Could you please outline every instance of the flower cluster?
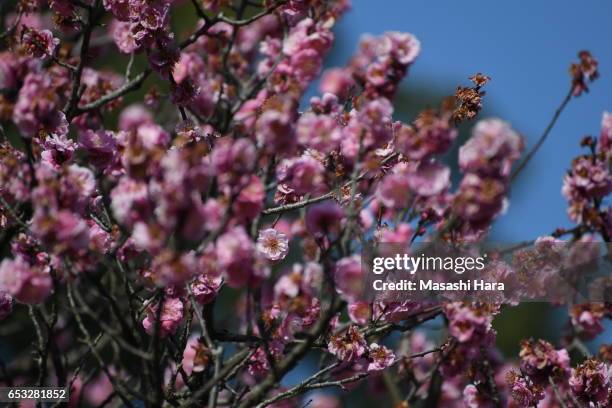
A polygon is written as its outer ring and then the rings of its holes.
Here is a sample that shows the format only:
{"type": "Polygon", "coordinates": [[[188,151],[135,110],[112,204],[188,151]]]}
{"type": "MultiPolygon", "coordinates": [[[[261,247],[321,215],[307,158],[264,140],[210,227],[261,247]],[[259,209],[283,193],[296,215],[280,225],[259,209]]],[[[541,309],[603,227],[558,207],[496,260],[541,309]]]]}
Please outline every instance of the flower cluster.
{"type": "Polygon", "coordinates": [[[350,326],[346,332],[333,335],[330,340],[328,348],[329,352],[335,355],[338,359],[344,363],[353,365],[353,369],[358,371],[363,365],[369,373],[383,370],[395,363],[395,354],[385,346],[374,343],[368,345],[356,326],[350,326]]]}
{"type": "Polygon", "coordinates": [[[510,173],[513,162],[519,158],[523,148],[522,138],[505,122],[498,120],[487,120],[478,123],[471,138],[461,148],[459,154],[459,166],[465,174],[461,183],[453,204],[456,214],[467,224],[468,228],[477,231],[489,226],[492,220],[504,209],[510,173]]]}
{"type": "Polygon", "coordinates": [[[609,212],[609,208],[602,207],[602,199],[612,192],[612,180],[609,171],[611,161],[612,149],[610,142],[612,133],[612,114],[603,113],[601,136],[597,142],[594,138],[586,138],[582,143],[591,150],[589,154],[579,156],[573,160],[571,168],[563,180],[562,192],[568,203],[568,214],[571,220],[577,223],[601,230],[607,233],[611,229],[609,212]]]}
{"type": "Polygon", "coordinates": [[[581,403],[593,406],[606,406],[612,403],[612,380],[610,377],[610,365],[593,359],[589,359],[573,370],[569,383],[572,392],[581,403]]]}
{"type": "Polygon", "coordinates": [[[476,357],[488,352],[494,343],[496,333],[492,326],[493,316],[499,312],[499,306],[484,304],[476,305],[464,304],[460,302],[449,303],[445,306],[444,313],[449,321],[449,332],[458,344],[451,350],[451,356],[446,362],[443,368],[446,373],[450,375],[455,375],[469,368],[476,357]]]}
{"type": "Polygon", "coordinates": [[[570,66],[570,74],[572,77],[572,96],[579,96],[584,92],[588,92],[588,88],[587,83],[593,81],[599,77],[598,66],[598,61],[593,57],[589,51],[583,50],[578,53],[579,61],[578,63],[572,63],[570,66]]]}

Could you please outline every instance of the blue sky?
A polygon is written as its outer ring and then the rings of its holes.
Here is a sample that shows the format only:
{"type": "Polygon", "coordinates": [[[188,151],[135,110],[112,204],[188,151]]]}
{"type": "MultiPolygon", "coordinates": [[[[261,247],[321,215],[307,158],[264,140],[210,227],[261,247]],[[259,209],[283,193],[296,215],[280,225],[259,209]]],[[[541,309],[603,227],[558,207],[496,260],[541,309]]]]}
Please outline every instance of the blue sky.
{"type": "Polygon", "coordinates": [[[343,65],[355,50],[361,35],[365,33],[379,34],[385,31],[406,31],[418,36],[423,50],[403,85],[405,92],[427,86],[443,94],[452,93],[457,85],[466,83],[466,78],[476,72],[483,72],[492,77],[485,103],[495,115],[507,120],[525,136],[528,148],[534,144],[567,91],[569,84],[568,66],[580,49],[589,49],[600,62],[601,78],[592,85],[591,92],[572,101],[545,144],[512,189],[509,212],[497,222],[494,230],[496,239],[507,242],[532,238],[552,232],[558,226],[572,226],[566,214],[566,203],[560,193],[562,177],[572,160],[580,152],[578,142],[584,134],[599,135],[602,111],[612,111],[612,2],[603,0],[570,1],[566,0],[528,1],[444,0],[431,1],[419,0],[352,0],[353,7],[337,25],[338,40],[333,51],[331,65],[343,65]]]}

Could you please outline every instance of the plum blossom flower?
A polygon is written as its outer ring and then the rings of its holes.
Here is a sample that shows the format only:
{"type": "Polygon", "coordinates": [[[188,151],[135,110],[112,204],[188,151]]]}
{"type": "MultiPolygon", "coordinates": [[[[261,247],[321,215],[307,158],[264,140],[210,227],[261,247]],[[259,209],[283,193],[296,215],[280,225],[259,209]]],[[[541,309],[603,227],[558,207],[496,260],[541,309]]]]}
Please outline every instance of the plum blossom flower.
{"type": "Polygon", "coordinates": [[[597,203],[612,192],[612,183],[609,173],[609,165],[612,149],[612,121],[610,114],[604,113],[602,120],[602,128],[600,137],[597,146],[591,137],[583,138],[582,146],[589,146],[591,151],[589,155],[582,155],[572,160],[572,167],[564,177],[563,182],[562,193],[567,200],[569,205],[567,211],[570,219],[578,223],[604,231],[612,228],[609,221],[611,212],[609,208],[599,211],[597,203]]]}
{"type": "MultiPolygon", "coordinates": [[[[159,74],[165,77],[169,76],[180,57],[180,50],[172,32],[169,31],[157,30],[154,36],[149,36],[154,38],[155,47],[147,48],[147,57],[150,67],[159,74]]],[[[165,22],[161,21],[166,17],[158,18],[155,25],[161,26],[165,22]]],[[[143,37],[146,38],[150,33],[149,29],[144,26],[144,33],[143,37]]]]}
{"type": "Polygon", "coordinates": [[[265,267],[260,264],[256,258],[255,246],[242,226],[237,226],[230,229],[217,239],[216,250],[217,260],[220,268],[223,272],[227,283],[230,287],[239,288],[245,285],[257,285],[269,272],[265,267]]]}
{"type": "Polygon", "coordinates": [[[604,112],[602,116],[601,129],[600,136],[598,142],[598,149],[601,154],[603,154],[606,159],[610,160],[612,157],[612,113],[608,112],[604,112]]]}
{"type": "Polygon", "coordinates": [[[77,29],[79,23],[75,15],[75,5],[72,1],[68,0],[50,0],[49,5],[50,9],[54,12],[53,17],[55,25],[59,27],[62,31],[67,32],[72,32],[77,29]]]}
{"type": "Polygon", "coordinates": [[[370,372],[381,371],[392,365],[395,360],[395,356],[393,352],[386,347],[375,343],[371,343],[368,349],[368,362],[367,371],[370,372]]]}
{"type": "Polygon", "coordinates": [[[66,136],[61,134],[59,135],[54,134],[47,136],[43,144],[45,150],[40,154],[44,162],[55,168],[59,168],[64,163],[71,161],[77,148],[77,144],[66,136]]]}
{"type": "Polygon", "coordinates": [[[170,140],[170,134],[162,127],[156,123],[148,122],[139,125],[136,130],[136,135],[138,142],[142,143],[142,146],[147,150],[153,150],[159,147],[166,147],[170,140]]]}
{"type": "Polygon", "coordinates": [[[103,5],[105,9],[113,14],[117,18],[121,20],[127,20],[129,17],[129,0],[103,0],[103,5]]]}
{"type": "Polygon", "coordinates": [[[341,294],[346,298],[350,300],[355,300],[361,293],[363,286],[363,272],[359,255],[354,255],[354,256],[343,258],[336,263],[334,278],[337,292],[341,294]]]}
{"type": "Polygon", "coordinates": [[[173,83],[171,86],[171,98],[172,102],[178,106],[190,106],[201,92],[201,88],[192,80],[188,78],[178,83],[173,83]]]}
{"type": "Polygon", "coordinates": [[[257,250],[266,258],[273,261],[277,261],[285,258],[289,249],[288,240],[286,235],[271,228],[260,230],[257,242],[257,250]]]}
{"type": "Polygon", "coordinates": [[[139,104],[133,104],[128,106],[122,110],[119,116],[118,129],[124,131],[133,131],[138,129],[140,125],[148,124],[153,122],[153,117],[150,111],[146,109],[143,105],[139,104]]]}
{"type": "Polygon", "coordinates": [[[591,339],[604,331],[603,322],[605,315],[612,316],[612,308],[602,303],[586,303],[574,305],[570,308],[571,323],[578,332],[578,334],[587,339],[591,339]]]}
{"type": "Polygon", "coordinates": [[[492,401],[486,398],[487,397],[481,394],[476,386],[472,384],[468,384],[463,391],[463,400],[466,407],[471,408],[492,408],[496,405],[492,401]]]}
{"type": "Polygon", "coordinates": [[[80,135],[79,142],[80,148],[87,153],[90,161],[96,167],[104,169],[113,164],[118,154],[116,139],[113,132],[102,130],[95,131],[90,129],[88,129],[80,135]]]}
{"type": "Polygon", "coordinates": [[[408,300],[399,302],[377,301],[372,305],[373,313],[373,319],[388,322],[398,322],[407,318],[421,310],[422,306],[419,302],[408,300]]]}
{"type": "MultiPolygon", "coordinates": [[[[250,358],[248,359],[247,366],[248,373],[255,379],[259,379],[268,373],[270,369],[270,362],[267,354],[263,347],[258,347],[250,358]]],[[[273,341],[268,346],[272,358],[279,358],[283,350],[284,346],[282,342],[278,341],[273,341]]]]}
{"type": "Polygon", "coordinates": [[[587,199],[591,197],[601,198],[609,194],[612,189],[612,183],[606,163],[598,160],[594,161],[588,157],[581,157],[574,160],[570,173],[564,177],[564,183],[562,192],[567,199],[572,199],[577,196],[581,196],[587,199]]]}
{"type": "Polygon", "coordinates": [[[192,337],[188,340],[183,352],[182,363],[182,368],[187,375],[191,375],[193,373],[199,373],[205,370],[211,361],[212,354],[208,348],[196,337],[192,337]]]}
{"type": "Polygon", "coordinates": [[[426,197],[436,195],[447,189],[450,184],[450,170],[448,167],[436,162],[426,162],[419,165],[414,172],[408,174],[407,183],[411,190],[415,192],[417,195],[426,197]]]}
{"type": "Polygon", "coordinates": [[[512,129],[509,124],[498,119],[489,119],[479,121],[474,129],[472,137],[459,149],[459,165],[463,172],[476,172],[485,175],[500,175],[504,177],[508,176],[513,162],[520,157],[523,147],[523,142],[521,136],[512,129]]]}
{"type": "Polygon", "coordinates": [[[92,220],[88,220],[87,224],[89,231],[89,248],[92,250],[101,254],[105,254],[109,252],[113,244],[113,239],[112,235],[100,226],[99,224],[92,220]]]}
{"type": "Polygon", "coordinates": [[[445,313],[449,321],[449,331],[459,342],[463,343],[477,341],[485,336],[492,330],[491,326],[494,314],[499,310],[494,306],[490,309],[485,306],[469,305],[458,302],[454,302],[446,305],[445,309],[445,313]]]}
{"type": "MultiPolygon", "coordinates": [[[[77,165],[78,164],[72,164],[67,167],[67,171],[65,176],[66,190],[73,190],[73,193],[77,195],[81,200],[85,200],[94,194],[96,187],[96,183],[95,176],[89,168],[77,165]]],[[[70,194],[67,191],[66,194],[70,194]]]]}
{"type": "Polygon", "coordinates": [[[20,257],[13,259],[4,259],[0,264],[0,291],[4,293],[8,293],[20,302],[28,304],[36,304],[41,303],[51,294],[53,287],[51,276],[47,270],[40,267],[30,265],[20,257]]]}
{"type": "Polygon", "coordinates": [[[256,135],[258,143],[274,153],[288,153],[292,151],[295,144],[294,132],[291,119],[288,113],[272,110],[268,110],[261,115],[256,124],[256,135]]]}
{"type": "Polygon", "coordinates": [[[482,354],[483,350],[488,350],[493,343],[496,334],[492,327],[493,315],[499,312],[499,306],[492,304],[471,304],[459,302],[453,302],[445,305],[444,311],[449,321],[449,332],[456,339],[457,345],[449,352],[453,354],[443,364],[441,368],[446,375],[452,376],[469,368],[472,360],[482,354]]]}
{"type": "Polygon", "coordinates": [[[309,207],[307,211],[305,223],[308,231],[313,235],[317,237],[323,236],[329,233],[335,233],[339,231],[341,221],[344,216],[344,211],[338,204],[332,201],[327,201],[309,207]]]}
{"type": "Polygon", "coordinates": [[[79,215],[67,210],[61,210],[54,213],[48,213],[43,210],[38,210],[34,215],[31,228],[33,233],[45,243],[52,246],[57,253],[63,253],[83,250],[89,246],[89,233],[86,222],[79,215]]]}
{"type": "Polygon", "coordinates": [[[196,279],[191,283],[191,289],[194,297],[197,302],[201,304],[206,304],[211,302],[217,295],[221,287],[223,280],[221,276],[216,276],[206,273],[208,274],[204,274],[198,275],[196,279]]]}
{"type": "Polygon", "coordinates": [[[24,78],[24,83],[19,92],[13,112],[13,119],[24,137],[30,137],[37,135],[41,132],[46,133],[64,135],[68,133],[68,124],[65,116],[60,110],[61,101],[60,96],[54,86],[52,79],[48,74],[31,72],[24,78]]]}
{"type": "Polygon", "coordinates": [[[294,298],[299,295],[301,289],[301,285],[302,281],[301,272],[298,265],[295,265],[293,271],[283,275],[279,278],[274,286],[274,294],[277,299],[282,300],[285,298],[294,298]]]}
{"type": "Polygon", "coordinates": [[[352,326],[344,333],[332,335],[328,345],[329,352],[335,355],[340,360],[344,362],[354,361],[366,353],[367,349],[367,345],[363,336],[356,326],[352,326]]]}
{"type": "Polygon", "coordinates": [[[212,163],[218,173],[227,176],[222,179],[225,181],[227,177],[242,175],[252,170],[255,166],[256,150],[255,145],[249,139],[243,138],[234,141],[229,138],[222,138],[216,142],[211,157],[212,163]]]}
{"type": "Polygon", "coordinates": [[[117,185],[111,192],[111,208],[116,219],[122,223],[131,224],[140,217],[141,210],[146,208],[148,195],[147,186],[143,182],[132,179],[128,177],[122,177],[117,185]]]}
{"type": "Polygon", "coordinates": [[[130,54],[137,51],[141,48],[142,44],[139,42],[135,32],[133,31],[134,25],[131,23],[114,20],[111,25],[112,37],[119,51],[125,54],[130,54]]]}
{"type": "Polygon", "coordinates": [[[263,210],[265,195],[265,187],[259,177],[254,175],[249,178],[243,178],[242,182],[246,184],[240,191],[234,203],[234,212],[240,217],[250,221],[256,218],[257,215],[263,210]]]}
{"type": "Polygon", "coordinates": [[[409,33],[395,32],[388,32],[385,37],[390,41],[389,50],[394,59],[401,65],[408,65],[412,63],[420,53],[420,44],[419,40],[409,33]]]}
{"type": "Polygon", "coordinates": [[[355,78],[365,83],[366,95],[374,97],[381,95],[390,99],[396,92],[399,82],[405,75],[409,66],[413,63],[420,51],[420,43],[414,36],[408,33],[387,32],[379,37],[365,36],[360,45],[359,51],[350,62],[350,67],[355,78]]]}
{"type": "Polygon", "coordinates": [[[283,183],[294,192],[299,195],[303,195],[309,193],[311,194],[319,190],[324,181],[324,174],[325,170],[322,164],[313,157],[307,155],[297,158],[284,160],[277,169],[278,180],[283,183]]]}
{"type": "Polygon", "coordinates": [[[416,160],[421,160],[430,157],[435,154],[443,154],[448,150],[458,134],[457,129],[450,126],[448,117],[433,111],[429,110],[420,113],[411,127],[396,121],[393,126],[394,138],[394,144],[399,152],[411,159],[416,160]]]}
{"type": "Polygon", "coordinates": [[[497,178],[483,178],[473,173],[467,173],[459,185],[459,189],[454,199],[453,205],[458,215],[463,219],[477,226],[486,225],[503,210],[506,190],[505,184],[497,178]]]}
{"type": "Polygon", "coordinates": [[[371,319],[372,315],[372,308],[370,304],[366,302],[359,301],[349,303],[347,307],[348,311],[349,319],[356,324],[360,325],[364,325],[371,319]]]}
{"type": "MultiPolygon", "coordinates": [[[[409,201],[411,196],[409,184],[409,181],[405,174],[401,172],[392,172],[394,173],[387,174],[381,182],[377,191],[377,196],[382,204],[390,208],[396,209],[403,208],[409,205],[409,201]]],[[[400,167],[402,164],[398,164],[400,167]]]]}
{"type": "Polygon", "coordinates": [[[169,249],[164,249],[161,253],[154,258],[151,266],[154,279],[157,284],[162,285],[180,285],[184,283],[194,276],[197,272],[198,266],[198,262],[194,251],[191,251],[183,253],[175,252],[169,249]]]}
{"type": "Polygon", "coordinates": [[[165,298],[163,301],[163,306],[161,312],[158,312],[159,304],[149,305],[146,310],[146,316],[142,322],[144,329],[149,335],[153,335],[155,333],[157,321],[157,316],[159,313],[159,336],[164,337],[176,331],[182,320],[184,307],[181,299],[177,298],[165,298]]]}
{"type": "Polygon", "coordinates": [[[343,99],[347,97],[350,89],[355,85],[354,81],[349,70],[342,68],[332,68],[325,71],[322,75],[319,87],[322,93],[330,93],[338,96],[339,98],[343,99]]]}
{"type": "Polygon", "coordinates": [[[543,340],[526,340],[521,343],[521,349],[519,355],[521,359],[521,369],[535,382],[543,384],[547,382],[549,376],[553,375],[558,378],[565,378],[569,373],[569,355],[566,349],[556,350],[551,344],[543,340]]]}
{"type": "Polygon", "coordinates": [[[38,30],[34,28],[25,27],[22,36],[22,44],[28,54],[36,58],[49,57],[53,55],[56,48],[60,40],[54,37],[51,31],[47,30],[38,30]]]}
{"type": "Polygon", "coordinates": [[[545,399],[543,388],[531,382],[523,376],[513,371],[512,371],[507,374],[507,379],[510,389],[510,394],[515,402],[521,407],[525,408],[530,407],[537,406],[540,400],[545,399]]]}
{"type": "Polygon", "coordinates": [[[589,51],[583,50],[578,53],[579,61],[578,63],[572,63],[570,67],[570,74],[572,77],[572,94],[576,97],[589,90],[587,83],[593,81],[599,77],[598,66],[598,61],[593,57],[589,51]]]}
{"type": "Polygon", "coordinates": [[[405,244],[410,243],[411,239],[415,232],[411,225],[407,223],[400,223],[394,229],[388,228],[384,228],[380,230],[378,234],[380,242],[385,243],[401,244],[405,244]]]}
{"type": "Polygon", "coordinates": [[[323,153],[328,153],[335,150],[339,147],[342,136],[341,128],[338,124],[336,119],[327,115],[318,115],[308,112],[300,117],[297,124],[296,135],[299,143],[303,145],[317,150],[323,153]]]}
{"type": "Polygon", "coordinates": [[[610,406],[612,395],[612,381],[610,377],[610,367],[603,362],[592,359],[588,359],[576,368],[572,370],[571,376],[569,380],[569,384],[571,391],[577,399],[588,406],[610,406]]]}

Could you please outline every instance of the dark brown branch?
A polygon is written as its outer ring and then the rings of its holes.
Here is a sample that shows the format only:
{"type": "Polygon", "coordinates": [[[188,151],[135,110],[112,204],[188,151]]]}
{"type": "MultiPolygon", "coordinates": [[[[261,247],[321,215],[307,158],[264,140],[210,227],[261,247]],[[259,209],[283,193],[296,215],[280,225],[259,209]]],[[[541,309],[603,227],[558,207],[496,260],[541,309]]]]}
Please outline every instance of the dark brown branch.
{"type": "MultiPolygon", "coordinates": [[[[89,11],[89,20],[84,28],[80,54],[80,60],[74,72],[73,70],[73,79],[70,96],[65,108],[64,107],[64,112],[69,123],[77,113],[76,109],[80,98],[82,74],[87,60],[87,58],[91,36],[95,25],[95,17],[91,8],[89,11]]],[[[97,7],[98,1],[94,7],[97,7]]]]}
{"type": "Polygon", "coordinates": [[[331,320],[344,304],[342,301],[336,300],[329,308],[325,314],[308,333],[308,336],[305,342],[299,344],[294,348],[278,363],[276,372],[268,374],[263,380],[248,393],[238,406],[240,408],[249,408],[261,401],[265,396],[275,385],[278,379],[283,377],[289,371],[303,358],[310,349],[310,347],[316,340],[327,328],[331,320]]]}

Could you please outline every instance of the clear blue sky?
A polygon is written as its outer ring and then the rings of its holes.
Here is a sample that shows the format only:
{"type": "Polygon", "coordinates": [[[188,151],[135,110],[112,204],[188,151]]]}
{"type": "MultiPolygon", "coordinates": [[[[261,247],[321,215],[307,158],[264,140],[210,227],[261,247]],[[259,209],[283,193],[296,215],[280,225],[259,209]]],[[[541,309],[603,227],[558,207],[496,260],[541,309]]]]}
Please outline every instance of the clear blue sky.
{"type": "Polygon", "coordinates": [[[607,0],[486,1],[426,0],[352,0],[353,7],[337,25],[338,41],[333,52],[332,65],[343,65],[354,51],[361,35],[365,33],[379,34],[391,30],[411,32],[421,40],[422,52],[403,85],[406,92],[427,85],[444,94],[452,93],[456,85],[466,83],[466,78],[476,72],[483,72],[492,77],[486,100],[496,115],[508,121],[525,136],[528,147],[536,141],[567,91],[569,82],[568,67],[580,49],[589,49],[600,62],[601,78],[592,85],[590,93],[572,101],[545,144],[513,189],[509,212],[495,224],[495,239],[507,242],[532,238],[552,232],[557,226],[572,226],[566,214],[566,203],[560,193],[562,176],[569,166],[571,159],[579,153],[579,139],[586,134],[598,135],[603,110],[612,111],[612,2],[607,0]]]}

